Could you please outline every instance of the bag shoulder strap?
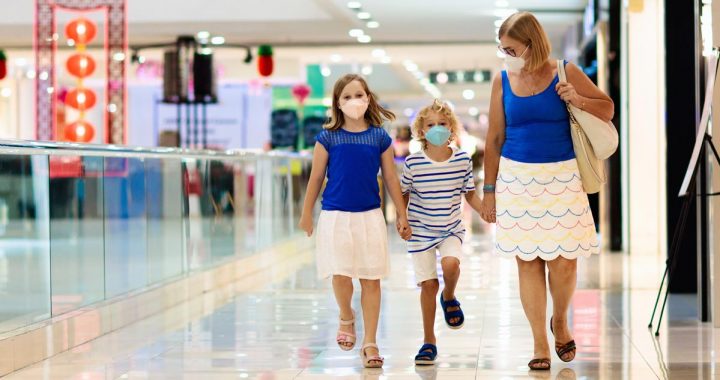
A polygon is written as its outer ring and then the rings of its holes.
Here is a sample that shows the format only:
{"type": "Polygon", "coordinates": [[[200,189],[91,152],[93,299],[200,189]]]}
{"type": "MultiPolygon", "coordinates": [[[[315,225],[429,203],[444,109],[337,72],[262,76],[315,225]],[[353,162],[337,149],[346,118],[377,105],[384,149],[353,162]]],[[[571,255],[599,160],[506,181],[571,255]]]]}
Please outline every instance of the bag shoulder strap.
{"type": "Polygon", "coordinates": [[[560,59],[556,61],[557,66],[557,70],[559,78],[559,81],[563,83],[567,82],[565,70],[564,65],[564,61],[560,59]]]}

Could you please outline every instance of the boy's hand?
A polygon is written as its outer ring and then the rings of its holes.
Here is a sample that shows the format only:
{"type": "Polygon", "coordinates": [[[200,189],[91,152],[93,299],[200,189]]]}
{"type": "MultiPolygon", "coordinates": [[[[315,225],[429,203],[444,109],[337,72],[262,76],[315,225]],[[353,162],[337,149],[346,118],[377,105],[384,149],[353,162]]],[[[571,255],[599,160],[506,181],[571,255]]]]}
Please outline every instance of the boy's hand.
{"type": "Polygon", "coordinates": [[[409,240],[412,236],[412,230],[407,220],[407,218],[402,216],[398,216],[396,219],[396,226],[398,233],[403,240],[409,240]]]}

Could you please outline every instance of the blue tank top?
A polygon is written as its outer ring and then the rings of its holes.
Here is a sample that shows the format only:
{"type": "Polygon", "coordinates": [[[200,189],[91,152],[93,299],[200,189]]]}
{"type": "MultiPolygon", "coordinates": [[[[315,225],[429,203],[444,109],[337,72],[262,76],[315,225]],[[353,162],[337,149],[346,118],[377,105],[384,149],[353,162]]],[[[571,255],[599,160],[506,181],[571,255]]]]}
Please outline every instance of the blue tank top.
{"type": "Polygon", "coordinates": [[[512,91],[509,79],[506,71],[502,71],[503,102],[506,126],[505,131],[505,141],[501,152],[502,156],[515,161],[527,163],[546,163],[566,161],[575,158],[572,142],[568,112],[565,104],[554,89],[559,81],[557,75],[545,90],[533,96],[523,97],[516,96],[512,91]]]}

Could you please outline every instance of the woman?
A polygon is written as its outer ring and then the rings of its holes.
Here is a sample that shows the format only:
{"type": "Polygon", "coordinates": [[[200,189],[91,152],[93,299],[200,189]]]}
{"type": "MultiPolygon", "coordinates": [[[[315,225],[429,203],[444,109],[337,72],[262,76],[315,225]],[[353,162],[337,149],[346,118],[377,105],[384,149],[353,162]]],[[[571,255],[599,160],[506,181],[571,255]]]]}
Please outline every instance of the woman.
{"type": "Polygon", "coordinates": [[[508,17],[499,30],[500,49],[505,55],[507,70],[494,77],[490,111],[490,123],[485,152],[485,179],[482,216],[486,221],[497,224],[496,252],[501,255],[515,257],[518,265],[521,301],[534,336],[534,355],[528,366],[533,370],[550,370],[550,350],[546,333],[546,272],[553,304],[550,328],[554,333],[555,351],[562,361],[569,362],[575,358],[576,347],[568,325],[568,310],[576,285],[577,274],[576,259],[599,253],[599,246],[587,197],[583,190],[573,149],[566,102],[605,120],[610,121],[614,112],[613,102],[573,63],[564,63],[568,83],[559,83],[556,61],[550,59],[551,47],[543,28],[531,13],[521,12],[508,17]]]}

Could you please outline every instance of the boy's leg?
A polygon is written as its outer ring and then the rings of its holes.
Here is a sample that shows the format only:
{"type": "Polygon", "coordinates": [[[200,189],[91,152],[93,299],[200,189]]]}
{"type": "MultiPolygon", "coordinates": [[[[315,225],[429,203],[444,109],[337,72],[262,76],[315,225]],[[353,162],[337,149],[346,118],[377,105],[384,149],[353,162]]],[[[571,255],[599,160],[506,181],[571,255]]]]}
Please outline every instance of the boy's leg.
{"type": "MultiPolygon", "coordinates": [[[[443,298],[446,301],[455,299],[455,290],[459,279],[460,271],[460,258],[462,247],[460,240],[454,237],[449,237],[446,241],[441,244],[439,248],[444,281],[443,298]]],[[[459,322],[460,318],[451,318],[450,323],[454,324],[459,322]]],[[[457,311],[460,307],[449,307],[447,311],[457,311]]]]}

